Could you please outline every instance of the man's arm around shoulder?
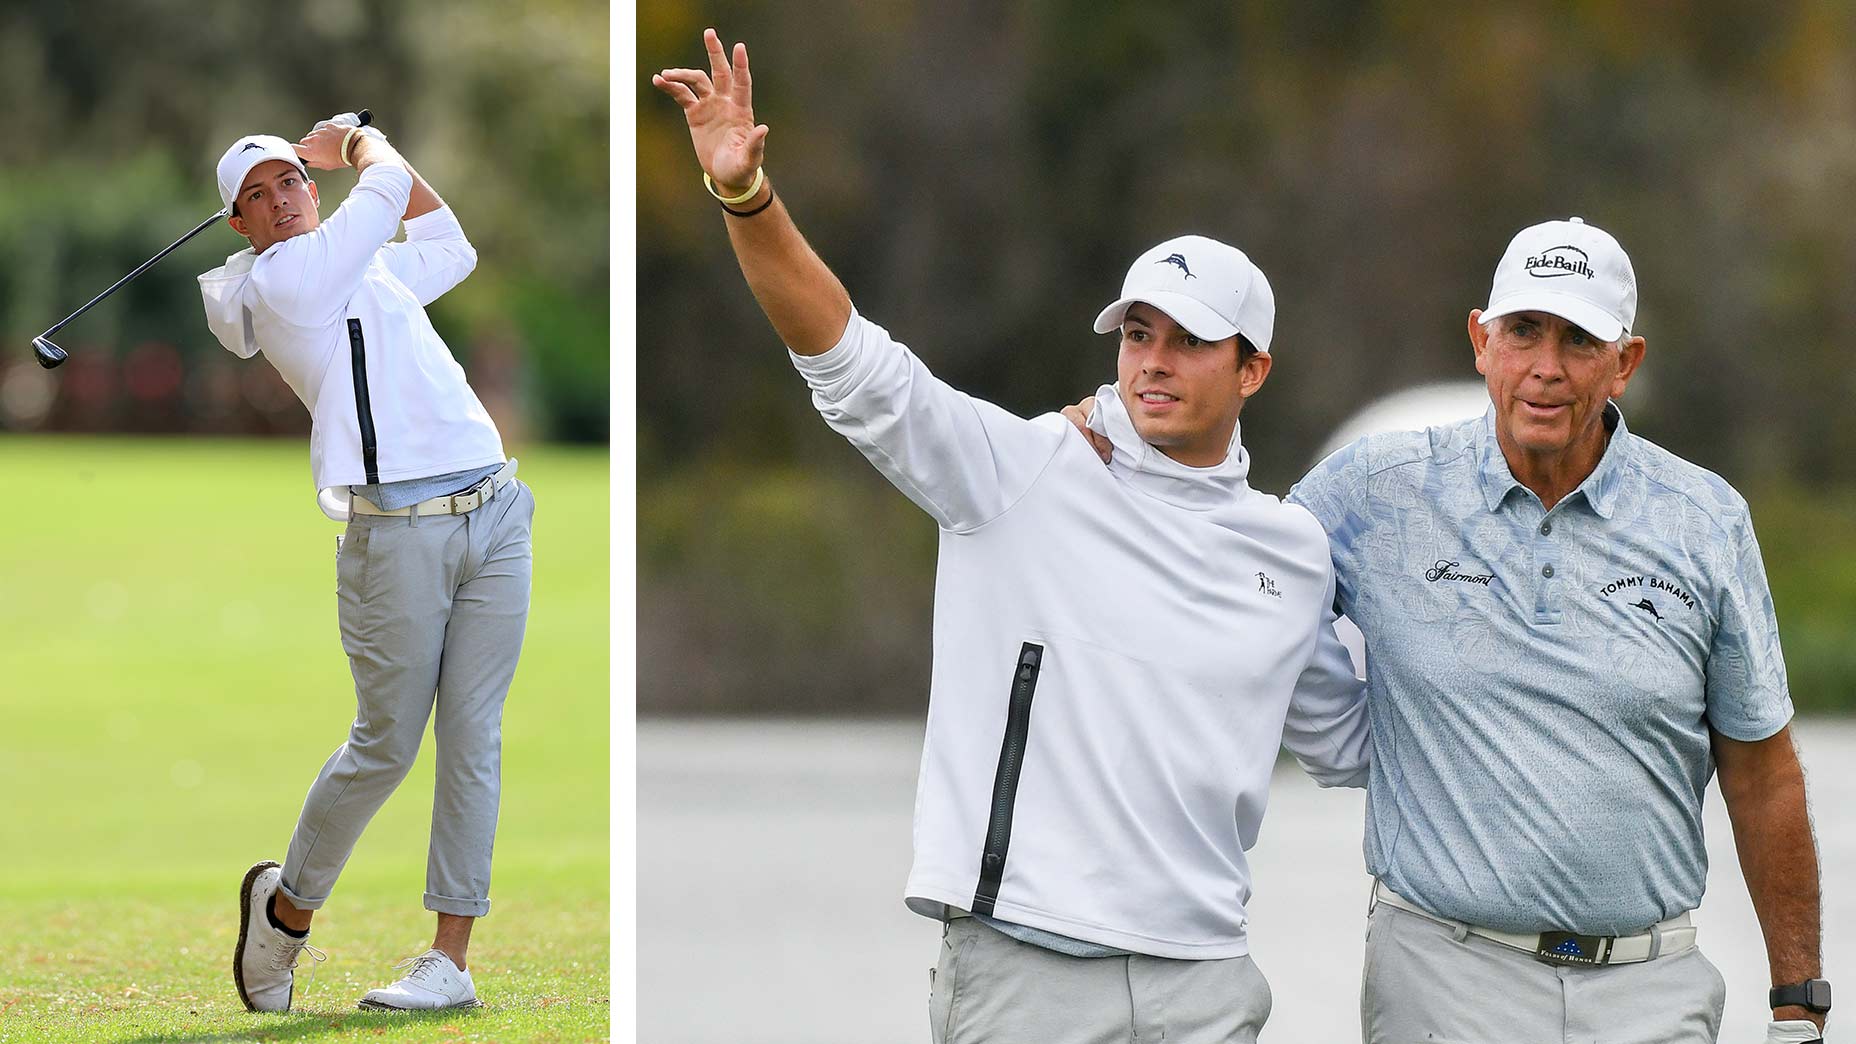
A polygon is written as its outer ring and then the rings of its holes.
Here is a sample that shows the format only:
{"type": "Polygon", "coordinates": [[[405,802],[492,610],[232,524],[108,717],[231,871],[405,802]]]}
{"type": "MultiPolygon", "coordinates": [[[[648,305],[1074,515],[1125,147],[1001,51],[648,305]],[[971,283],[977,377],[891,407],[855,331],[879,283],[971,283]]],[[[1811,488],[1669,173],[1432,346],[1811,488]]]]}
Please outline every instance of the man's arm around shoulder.
{"type": "Polygon", "coordinates": [[[1310,659],[1297,679],[1284,724],[1283,743],[1310,777],[1323,787],[1363,787],[1367,785],[1372,747],[1365,682],[1354,673],[1352,658],[1336,632],[1337,612],[1334,605],[1336,588],[1330,571],[1310,659]]]}

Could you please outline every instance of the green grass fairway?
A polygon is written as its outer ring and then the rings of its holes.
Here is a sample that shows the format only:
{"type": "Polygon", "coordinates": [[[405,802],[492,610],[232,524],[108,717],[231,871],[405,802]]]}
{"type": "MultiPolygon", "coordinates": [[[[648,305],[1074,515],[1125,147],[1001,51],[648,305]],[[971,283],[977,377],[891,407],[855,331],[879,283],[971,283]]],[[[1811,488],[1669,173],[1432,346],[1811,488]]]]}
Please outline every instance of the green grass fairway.
{"type": "Polygon", "coordinates": [[[314,507],[305,440],[0,437],[0,479],[9,493],[0,542],[0,1042],[477,1041],[596,1041],[608,1038],[608,454],[602,449],[514,447],[537,500],[533,602],[523,658],[504,715],[504,791],[490,915],[478,925],[469,958],[484,1009],[418,1017],[355,1010],[361,992],[396,977],[391,965],[429,946],[433,917],[421,907],[431,800],[432,744],[362,839],[311,940],[329,954],[287,1016],[245,1013],[229,976],[241,875],[256,859],[281,859],[306,789],[353,719],[354,695],[335,625],[335,535],[342,530],[314,507]]]}

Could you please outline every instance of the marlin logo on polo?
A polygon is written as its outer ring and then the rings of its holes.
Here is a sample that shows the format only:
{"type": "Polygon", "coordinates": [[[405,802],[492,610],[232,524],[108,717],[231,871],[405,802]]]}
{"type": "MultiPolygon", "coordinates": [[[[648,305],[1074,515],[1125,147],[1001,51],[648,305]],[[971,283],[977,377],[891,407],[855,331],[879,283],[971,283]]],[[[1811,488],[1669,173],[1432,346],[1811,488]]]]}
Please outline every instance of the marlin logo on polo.
{"type": "MultiPolygon", "coordinates": [[[[1693,596],[1675,583],[1656,576],[1637,575],[1618,578],[1597,588],[1596,593],[1603,599],[1621,592],[1642,594],[1645,590],[1665,592],[1691,610],[1696,609],[1697,601],[1693,596]]],[[[1646,611],[1659,620],[1663,619],[1653,603],[1645,598],[1637,602],[1626,602],[1628,606],[1646,611]]]]}
{"type": "Polygon", "coordinates": [[[1424,577],[1429,582],[1445,581],[1479,585],[1488,587],[1495,575],[1465,573],[1457,571],[1461,563],[1449,560],[1437,560],[1432,567],[1425,572],[1424,577]]]}
{"type": "Polygon", "coordinates": [[[1184,274],[1185,278],[1197,278],[1190,271],[1183,254],[1175,252],[1166,257],[1155,262],[1159,264],[1175,264],[1184,274]]]}
{"type": "Polygon", "coordinates": [[[1577,275],[1591,279],[1595,278],[1595,273],[1589,263],[1589,257],[1585,251],[1568,244],[1553,247],[1526,259],[1525,267],[1528,274],[1537,278],[1554,278],[1577,275]]]}

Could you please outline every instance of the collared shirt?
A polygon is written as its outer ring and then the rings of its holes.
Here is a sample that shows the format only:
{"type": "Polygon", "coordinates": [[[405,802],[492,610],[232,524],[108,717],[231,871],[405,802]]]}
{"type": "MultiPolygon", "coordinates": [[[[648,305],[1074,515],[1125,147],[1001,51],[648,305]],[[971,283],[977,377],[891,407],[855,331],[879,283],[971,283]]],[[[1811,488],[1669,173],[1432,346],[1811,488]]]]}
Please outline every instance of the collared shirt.
{"type": "Polygon", "coordinates": [[[1340,607],[1365,634],[1373,745],[1365,841],[1368,869],[1396,891],[1436,914],[1517,933],[1561,929],[1593,934],[1631,933],[1699,905],[1706,877],[1701,802],[1713,768],[1709,727],[1732,739],[1754,741],[1777,733],[1792,714],[1770,592],[1745,501],[1723,479],[1629,433],[1616,406],[1607,404],[1608,445],[1593,473],[1551,510],[1514,478],[1497,443],[1492,409],[1478,420],[1360,439],[1316,466],[1289,496],[1319,517],[1330,536],[1340,607]]]}

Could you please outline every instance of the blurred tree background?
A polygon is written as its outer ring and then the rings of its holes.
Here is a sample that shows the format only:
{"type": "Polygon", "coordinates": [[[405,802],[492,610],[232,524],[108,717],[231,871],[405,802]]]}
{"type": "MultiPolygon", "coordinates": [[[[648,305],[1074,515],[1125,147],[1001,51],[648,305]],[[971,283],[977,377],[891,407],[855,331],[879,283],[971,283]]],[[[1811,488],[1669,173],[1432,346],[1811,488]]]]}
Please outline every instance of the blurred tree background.
{"type": "MultiPolygon", "coordinates": [[[[228,227],[209,229],[55,337],[72,359],[50,374],[34,365],[28,342],[219,207],[213,169],[224,148],[242,134],[267,131],[293,140],[329,114],[369,106],[378,124],[455,210],[480,254],[479,266],[463,289],[435,303],[431,316],[508,437],[604,442],[609,429],[609,26],[606,6],[581,0],[534,0],[517,8],[487,0],[329,0],[293,5],[143,0],[108,4],[13,0],[0,13],[0,266],[0,430],[300,433],[308,430],[307,413],[264,361],[241,363],[221,348],[205,326],[196,277],[245,245],[228,227]]],[[[354,183],[350,172],[316,172],[326,217],[354,183]]]]}
{"type": "Polygon", "coordinates": [[[1747,6],[1709,0],[1579,0],[1565,4],[1356,2],[1129,4],[1098,0],[961,3],[686,4],[647,0],[638,7],[637,106],[639,704],[643,712],[920,712],[926,702],[935,528],[822,424],[735,268],[718,211],[703,191],[679,109],[648,82],[664,66],[703,66],[702,28],[750,43],[759,120],[770,124],[768,171],[804,231],[867,313],[917,350],[941,378],[1027,416],[1054,409],[1113,379],[1114,342],[1088,328],[1141,248],[1190,230],[1237,242],[1269,273],[1278,298],[1275,371],[1244,419],[1258,488],[1285,493],[1334,426],[1377,397],[1428,380],[1475,378],[1464,326],[1511,234],[1539,220],[1578,214],[1616,234],[1636,263],[1649,361],[1623,402],[1633,430],[1723,475],[1750,498],[1774,587],[1795,699],[1803,710],[1856,707],[1856,374],[1842,338],[1856,327],[1856,6],[1839,0],[1747,6]]]}

